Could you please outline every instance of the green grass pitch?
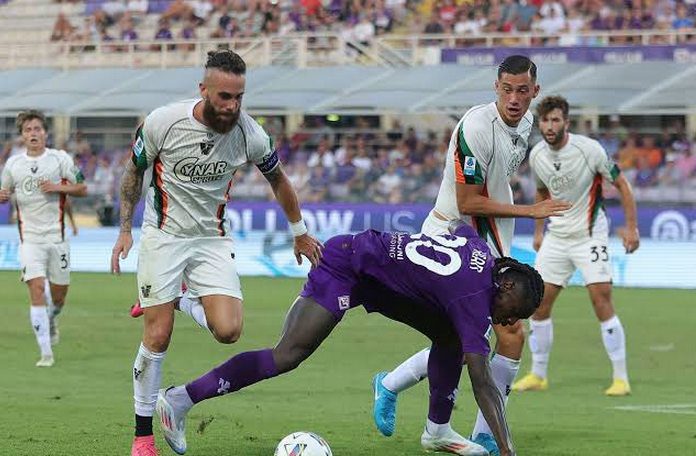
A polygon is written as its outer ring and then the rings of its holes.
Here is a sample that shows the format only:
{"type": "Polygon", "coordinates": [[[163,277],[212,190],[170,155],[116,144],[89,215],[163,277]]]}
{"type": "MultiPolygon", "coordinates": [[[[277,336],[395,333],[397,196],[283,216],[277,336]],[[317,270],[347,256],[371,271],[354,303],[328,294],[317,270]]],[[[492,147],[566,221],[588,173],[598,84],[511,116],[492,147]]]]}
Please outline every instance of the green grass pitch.
{"type": "MultiPolygon", "coordinates": [[[[550,364],[550,391],[539,393],[513,394],[510,399],[508,418],[519,455],[696,455],[696,361],[693,332],[696,310],[693,290],[615,290],[616,307],[626,328],[633,395],[625,398],[607,398],[601,392],[609,384],[610,366],[603,349],[597,323],[583,287],[564,291],[555,311],[555,341],[550,364]]],[[[129,318],[127,311],[135,295],[134,275],[74,274],[67,308],[61,319],[61,343],[55,349],[57,364],[48,370],[33,367],[39,353],[29,326],[27,290],[13,271],[0,273],[2,316],[0,320],[0,455],[127,455],[132,437],[132,363],[140,338],[141,322],[129,318]]],[[[225,397],[203,402],[188,417],[189,455],[217,455],[271,456],[279,439],[292,431],[311,430],[327,438],[336,456],[423,454],[418,441],[427,409],[427,381],[400,396],[396,435],[383,439],[372,426],[370,380],[374,373],[391,367],[427,344],[415,331],[358,308],[350,313],[315,355],[294,372],[225,397]]],[[[243,278],[245,297],[245,327],[241,343],[223,347],[180,313],[164,368],[163,386],[189,381],[238,352],[274,344],[287,309],[302,285],[299,279],[243,278]]],[[[463,434],[471,432],[475,407],[465,372],[452,425],[463,434]]],[[[156,432],[162,455],[172,454],[156,432]]],[[[529,370],[529,355],[525,353],[521,374],[529,370]]]]}

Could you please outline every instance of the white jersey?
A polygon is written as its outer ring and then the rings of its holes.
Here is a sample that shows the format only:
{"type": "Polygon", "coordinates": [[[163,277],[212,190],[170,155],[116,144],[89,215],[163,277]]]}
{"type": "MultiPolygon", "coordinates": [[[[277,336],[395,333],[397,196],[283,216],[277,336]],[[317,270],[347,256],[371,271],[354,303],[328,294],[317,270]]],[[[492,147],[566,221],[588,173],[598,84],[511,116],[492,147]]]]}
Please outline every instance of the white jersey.
{"type": "MultiPolygon", "coordinates": [[[[501,119],[495,102],[489,104],[474,106],[462,118],[451,136],[442,183],[436,202],[435,209],[450,220],[462,218],[457,207],[456,196],[456,183],[465,184],[483,185],[483,195],[504,204],[513,204],[513,195],[509,183],[510,178],[517,170],[525,157],[528,145],[528,138],[533,125],[533,115],[528,110],[516,127],[510,127],[501,119]]],[[[495,256],[509,256],[514,228],[514,218],[474,217],[464,217],[478,232],[481,237],[486,240],[495,256]]]]}
{"type": "Polygon", "coordinates": [[[200,100],[186,100],[159,108],[150,113],[138,130],[133,147],[132,160],[137,167],[142,170],[152,167],[152,182],[147,195],[143,226],[152,226],[175,236],[194,237],[226,236],[225,208],[234,173],[248,163],[254,163],[263,174],[274,171],[280,164],[271,139],[257,122],[242,111],[237,125],[229,133],[219,134],[193,118],[193,108],[200,100]]]}
{"type": "Polygon", "coordinates": [[[64,151],[46,148],[40,156],[33,157],[24,153],[10,157],[7,162],[0,179],[1,187],[14,192],[16,199],[17,218],[21,242],[40,243],[58,243],[63,241],[65,229],[64,216],[65,195],[58,193],[43,193],[38,186],[44,181],[49,181],[56,184],[65,183],[80,183],[84,180],[80,171],[75,165],[72,158],[64,151]]]}
{"type": "Polygon", "coordinates": [[[603,205],[602,186],[603,178],[613,183],[621,173],[618,166],[610,159],[602,146],[596,141],[583,135],[569,134],[569,140],[563,148],[557,151],[551,149],[545,141],[540,141],[533,149],[530,155],[530,166],[535,176],[538,188],[548,189],[551,198],[569,201],[574,205],[560,217],[550,217],[549,230],[559,237],[583,236],[591,236],[594,231],[601,230],[607,234],[608,224],[603,205]]]}

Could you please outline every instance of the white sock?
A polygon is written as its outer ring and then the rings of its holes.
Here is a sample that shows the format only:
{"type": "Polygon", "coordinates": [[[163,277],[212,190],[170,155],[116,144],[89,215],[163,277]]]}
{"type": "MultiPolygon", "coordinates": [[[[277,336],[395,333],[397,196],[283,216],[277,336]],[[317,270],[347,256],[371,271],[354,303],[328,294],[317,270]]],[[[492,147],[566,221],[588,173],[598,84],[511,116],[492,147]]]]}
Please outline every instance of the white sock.
{"type": "Polygon", "coordinates": [[[529,323],[530,331],[528,340],[532,356],[532,373],[542,378],[547,378],[547,372],[549,357],[553,341],[553,327],[552,318],[542,320],[529,319],[529,323]]]}
{"type": "Polygon", "coordinates": [[[614,316],[600,324],[602,337],[605,349],[613,367],[613,378],[628,381],[626,363],[626,346],[624,329],[617,315],[614,316]]]}
{"type": "Polygon", "coordinates": [[[441,436],[447,433],[451,428],[450,422],[446,423],[440,424],[435,423],[428,419],[426,421],[426,429],[428,433],[432,436],[441,436]]]}
{"type": "Polygon", "coordinates": [[[134,363],[133,370],[134,406],[136,415],[145,416],[153,416],[161,380],[162,363],[167,352],[159,353],[154,353],[149,350],[141,343],[134,363]]]}
{"type": "MultiPolygon", "coordinates": [[[[507,404],[510,388],[519,369],[520,361],[511,359],[495,353],[490,363],[491,374],[498,389],[503,396],[505,405],[507,404]]],[[[480,433],[492,435],[492,431],[485,420],[480,410],[477,412],[477,418],[472,435],[475,436],[480,433]]]]}
{"type": "Polygon", "coordinates": [[[50,335],[49,328],[50,328],[48,315],[46,306],[30,306],[30,321],[36,337],[37,342],[40,348],[41,356],[53,356],[50,340],[50,335]]]}
{"type": "Polygon", "coordinates": [[[385,376],[382,381],[383,386],[393,392],[398,393],[411,387],[427,377],[427,372],[428,360],[430,349],[426,348],[412,356],[398,366],[385,376]]]}
{"type": "Polygon", "coordinates": [[[179,310],[185,313],[191,317],[198,325],[205,329],[209,329],[206,318],[204,309],[199,299],[195,298],[191,298],[186,294],[180,298],[179,305],[179,310]]]}

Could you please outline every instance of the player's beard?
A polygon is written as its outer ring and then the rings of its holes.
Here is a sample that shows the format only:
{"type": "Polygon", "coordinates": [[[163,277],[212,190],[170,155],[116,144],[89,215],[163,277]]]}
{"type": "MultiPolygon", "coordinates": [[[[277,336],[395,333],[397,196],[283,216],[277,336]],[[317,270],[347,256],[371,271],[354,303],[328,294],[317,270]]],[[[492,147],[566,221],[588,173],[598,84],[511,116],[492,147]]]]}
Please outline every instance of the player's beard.
{"type": "Polygon", "coordinates": [[[561,129],[563,130],[558,131],[554,131],[551,139],[549,139],[548,135],[544,133],[544,138],[549,145],[553,147],[555,147],[559,146],[563,142],[565,135],[565,130],[561,129]]]}
{"type": "Polygon", "coordinates": [[[215,109],[208,99],[204,100],[203,117],[209,126],[216,132],[222,134],[230,132],[237,124],[240,116],[240,110],[230,115],[221,115],[221,113],[215,109]]]}

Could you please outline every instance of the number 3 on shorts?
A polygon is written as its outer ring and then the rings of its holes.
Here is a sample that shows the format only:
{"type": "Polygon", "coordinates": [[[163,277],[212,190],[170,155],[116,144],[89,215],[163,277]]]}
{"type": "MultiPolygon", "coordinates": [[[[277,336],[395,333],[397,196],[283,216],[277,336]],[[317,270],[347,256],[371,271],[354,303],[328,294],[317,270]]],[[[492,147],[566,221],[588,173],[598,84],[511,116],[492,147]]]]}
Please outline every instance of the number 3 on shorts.
{"type": "Polygon", "coordinates": [[[592,246],[590,251],[591,257],[591,262],[594,263],[600,260],[606,263],[609,259],[608,251],[606,245],[602,245],[600,246],[592,246]]]}

